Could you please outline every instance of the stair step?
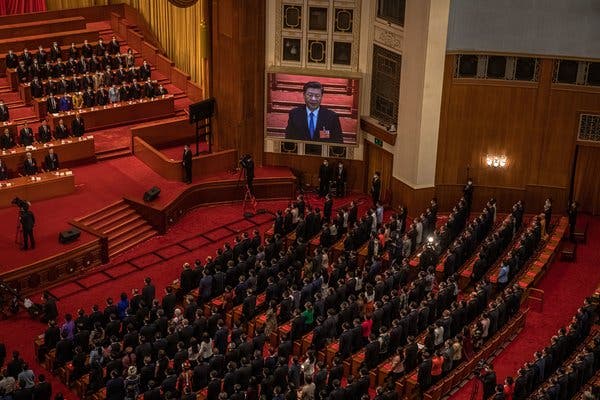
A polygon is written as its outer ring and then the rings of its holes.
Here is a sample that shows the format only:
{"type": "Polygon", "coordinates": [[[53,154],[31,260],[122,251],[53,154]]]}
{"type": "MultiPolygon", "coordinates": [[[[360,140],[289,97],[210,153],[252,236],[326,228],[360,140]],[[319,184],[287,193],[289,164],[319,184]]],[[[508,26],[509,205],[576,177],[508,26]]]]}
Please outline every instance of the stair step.
{"type": "Polygon", "coordinates": [[[78,222],[81,222],[87,225],[92,225],[102,220],[119,212],[125,211],[130,208],[129,205],[123,202],[119,202],[107,209],[101,210],[91,215],[78,220],[78,222]]]}
{"type": "Polygon", "coordinates": [[[119,237],[125,234],[134,229],[147,224],[145,220],[140,217],[139,215],[135,215],[123,221],[116,225],[111,227],[103,232],[104,234],[108,235],[109,241],[114,240],[119,237]]]}
{"type": "Polygon", "coordinates": [[[117,158],[129,156],[132,154],[130,149],[128,148],[126,149],[121,149],[123,150],[118,149],[103,151],[100,153],[96,153],[96,160],[99,161],[104,161],[117,158]]]}
{"type": "Polygon", "coordinates": [[[109,252],[117,247],[126,243],[137,240],[140,237],[148,233],[149,233],[155,236],[156,232],[150,225],[146,224],[136,228],[129,231],[125,234],[113,240],[109,240],[109,252]]]}
{"type": "Polygon", "coordinates": [[[89,215],[81,217],[75,219],[75,221],[80,222],[84,222],[82,221],[95,216],[96,216],[101,213],[105,212],[122,205],[126,205],[126,204],[122,199],[100,209],[96,211],[89,215]]]}
{"type": "Polygon", "coordinates": [[[135,238],[135,240],[130,241],[117,246],[112,247],[109,251],[109,259],[149,239],[156,235],[156,231],[150,231],[135,238]]]}
{"type": "Polygon", "coordinates": [[[111,227],[114,224],[119,222],[123,219],[129,218],[131,216],[135,214],[135,210],[129,208],[113,214],[110,217],[104,218],[100,221],[99,221],[94,224],[86,224],[103,233],[105,228],[111,227]]]}

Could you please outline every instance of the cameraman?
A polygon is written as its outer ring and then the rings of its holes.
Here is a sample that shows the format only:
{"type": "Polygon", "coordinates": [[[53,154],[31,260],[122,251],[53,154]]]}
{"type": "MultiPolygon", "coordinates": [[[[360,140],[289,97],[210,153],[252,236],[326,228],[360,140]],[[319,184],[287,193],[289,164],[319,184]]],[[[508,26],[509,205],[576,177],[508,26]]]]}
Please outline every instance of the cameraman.
{"type": "Polygon", "coordinates": [[[23,245],[22,250],[29,250],[29,242],[31,245],[31,249],[35,249],[35,242],[33,232],[35,222],[35,218],[33,213],[29,209],[29,205],[26,203],[22,203],[20,206],[20,212],[19,219],[22,227],[23,237],[23,245]]]}
{"type": "Polygon", "coordinates": [[[251,195],[255,197],[253,185],[254,173],[254,162],[250,154],[246,154],[241,158],[240,163],[241,167],[245,170],[246,182],[251,195]]]}

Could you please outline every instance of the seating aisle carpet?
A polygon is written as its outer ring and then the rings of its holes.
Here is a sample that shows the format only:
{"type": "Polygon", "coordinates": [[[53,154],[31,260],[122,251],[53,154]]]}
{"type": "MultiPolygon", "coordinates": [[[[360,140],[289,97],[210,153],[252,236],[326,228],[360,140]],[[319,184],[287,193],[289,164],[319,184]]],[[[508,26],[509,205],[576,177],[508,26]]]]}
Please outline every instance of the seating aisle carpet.
{"type": "MultiPolygon", "coordinates": [[[[508,376],[515,376],[517,371],[525,362],[533,359],[534,352],[548,345],[551,337],[555,334],[560,327],[567,325],[576,311],[583,303],[584,298],[591,295],[600,282],[600,271],[598,267],[600,260],[600,247],[596,244],[600,234],[600,217],[580,216],[589,220],[588,238],[586,244],[578,244],[576,262],[562,261],[557,257],[539,284],[537,288],[544,291],[544,301],[543,308],[540,313],[533,304],[528,314],[524,328],[515,340],[510,343],[492,362],[497,375],[497,379],[500,384],[508,376]]],[[[449,398],[453,400],[470,399],[474,381],[473,379],[449,398]]]]}
{"type": "MultiPolygon", "coordinates": [[[[203,207],[197,208],[170,229],[166,235],[152,239],[131,250],[116,257],[103,272],[96,273],[54,288],[50,291],[59,298],[58,304],[61,324],[65,313],[74,313],[80,306],[88,312],[93,304],[98,304],[103,308],[105,299],[109,296],[117,299],[121,292],[130,293],[133,288],[142,288],[145,276],[151,276],[156,287],[158,297],[162,296],[165,286],[178,278],[183,262],[192,262],[197,258],[203,259],[212,254],[227,241],[231,241],[239,230],[244,231],[258,229],[263,233],[272,226],[273,218],[272,214],[260,214],[248,219],[242,218],[242,206],[237,204],[203,207]],[[184,245],[183,250],[175,249],[184,245]]],[[[35,359],[33,351],[33,339],[44,331],[45,325],[29,318],[26,312],[22,311],[16,315],[0,323],[0,341],[6,345],[8,354],[17,349],[36,374],[43,373],[50,378],[55,393],[62,392],[67,400],[76,399],[74,394],[39,364],[35,359]]],[[[335,208],[347,204],[352,200],[357,200],[360,205],[359,213],[363,213],[370,202],[368,198],[355,195],[336,201],[335,208]]],[[[272,211],[285,207],[289,201],[259,201],[259,207],[272,211]]],[[[322,207],[323,200],[311,199],[313,206],[322,207]]],[[[35,295],[33,299],[39,302],[39,296],[35,295]]]]}

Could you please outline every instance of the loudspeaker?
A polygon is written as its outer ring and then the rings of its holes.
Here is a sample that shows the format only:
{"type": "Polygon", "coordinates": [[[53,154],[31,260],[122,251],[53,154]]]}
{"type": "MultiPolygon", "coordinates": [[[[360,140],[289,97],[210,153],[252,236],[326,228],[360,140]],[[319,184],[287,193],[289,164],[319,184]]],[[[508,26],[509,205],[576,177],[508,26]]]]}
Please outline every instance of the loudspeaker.
{"type": "Polygon", "coordinates": [[[146,202],[150,202],[156,199],[160,193],[161,189],[155,186],[145,192],[144,195],[143,200],[146,202]]]}
{"type": "Polygon", "coordinates": [[[58,236],[59,243],[65,244],[70,243],[74,241],[79,238],[81,233],[78,229],[74,228],[71,229],[67,230],[66,230],[59,233],[59,238],[58,236]]]}

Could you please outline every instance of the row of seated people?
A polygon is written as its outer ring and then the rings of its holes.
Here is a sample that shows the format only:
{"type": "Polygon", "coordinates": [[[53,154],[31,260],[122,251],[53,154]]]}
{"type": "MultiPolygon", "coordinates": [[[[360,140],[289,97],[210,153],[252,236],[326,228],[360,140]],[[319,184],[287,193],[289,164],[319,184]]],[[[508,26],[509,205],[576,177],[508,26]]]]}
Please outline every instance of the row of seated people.
{"type": "Polygon", "coordinates": [[[7,150],[19,146],[31,146],[37,143],[46,143],[56,139],[65,139],[71,136],[80,137],[84,135],[85,131],[85,120],[77,113],[71,124],[70,128],[65,125],[63,120],[59,119],[58,123],[53,133],[46,120],[42,120],[41,124],[38,128],[37,137],[33,134],[33,129],[25,122],[19,133],[18,144],[8,128],[6,127],[0,139],[0,149],[7,150]]]}
{"type": "MultiPolygon", "coordinates": [[[[61,48],[55,40],[47,52],[40,44],[37,53],[31,53],[26,47],[19,56],[10,49],[6,57],[6,68],[16,68],[21,60],[28,68],[35,60],[40,64],[45,64],[48,60],[55,62],[64,56],[61,48]]],[[[120,44],[114,35],[110,42],[106,44],[101,37],[95,46],[89,44],[86,39],[80,48],[75,43],[71,43],[68,53],[69,58],[77,59],[81,56],[88,59],[95,55],[100,57],[104,56],[107,52],[111,55],[116,55],[120,53],[120,44]]],[[[130,48],[126,54],[130,54],[130,48]]]]}
{"type": "Polygon", "coordinates": [[[12,357],[7,363],[6,368],[2,365],[4,360],[1,360],[0,365],[3,369],[0,375],[0,398],[10,400],[22,399],[23,400],[52,400],[52,387],[51,383],[47,381],[44,374],[39,374],[38,377],[21,356],[19,351],[12,351],[12,357]]]}
{"type": "MultiPolygon", "coordinates": [[[[531,256],[535,253],[539,245],[542,241],[548,239],[543,227],[544,221],[543,216],[534,216],[529,225],[514,245],[499,262],[496,278],[497,284],[501,287],[505,286],[509,282],[513,280],[526,264],[525,260],[529,260],[531,256]]],[[[491,273],[497,272],[493,269],[488,271],[491,273]]]]}
{"type": "MultiPolygon", "coordinates": [[[[471,330],[477,333],[474,336],[480,337],[482,332],[486,331],[485,327],[487,318],[491,318],[492,315],[489,311],[481,315],[480,323],[474,325],[471,330]],[[484,323],[480,324],[482,320],[484,323]]],[[[534,253],[537,245],[532,245],[533,248],[528,256],[526,252],[520,253],[519,265],[525,265],[534,253]]],[[[521,293],[522,291],[518,284],[514,284],[503,291],[506,297],[507,292],[511,290],[515,293],[521,293]]],[[[528,231],[530,235],[534,235],[532,231],[539,227],[539,222],[535,217],[531,222],[528,231]]],[[[431,384],[435,383],[436,379],[430,382],[427,378],[424,382],[428,388],[431,384]]],[[[478,282],[490,285],[486,276],[478,282]]],[[[517,246],[525,248],[524,243],[519,242],[517,246]]],[[[496,299],[496,303],[502,299],[502,294],[496,299]]],[[[501,289],[508,285],[504,284],[497,287],[501,289]]],[[[421,384],[423,382],[419,382],[419,387],[424,388],[421,384]]],[[[495,385],[491,385],[492,391],[495,385]]],[[[437,380],[442,379],[441,375],[437,380]]],[[[491,335],[487,336],[491,338],[491,335]]],[[[491,396],[491,393],[487,394],[491,396]]]]}
{"type": "Polygon", "coordinates": [[[63,75],[68,76],[80,76],[89,73],[93,74],[100,73],[119,76],[123,80],[132,79],[136,77],[150,76],[151,72],[151,67],[145,59],[141,67],[136,67],[135,65],[127,66],[123,63],[123,59],[118,57],[113,57],[108,54],[100,59],[94,55],[91,59],[87,60],[82,56],[78,61],[70,58],[66,61],[60,59],[55,63],[46,62],[45,64],[39,64],[36,59],[31,66],[26,67],[25,63],[21,61],[15,70],[19,84],[30,82],[36,77],[43,80],[52,78],[56,79],[63,75]]]}
{"type": "MultiPolygon", "coordinates": [[[[479,247],[476,255],[460,272],[467,282],[476,282],[483,278],[486,273],[505,252],[519,231],[523,216],[523,211],[522,207],[518,206],[511,211],[511,212],[493,232],[487,236],[483,243],[479,247]]],[[[527,260],[535,249],[535,246],[529,249],[530,241],[527,239],[527,255],[518,254],[527,260]]]]}
{"type": "Polygon", "coordinates": [[[461,331],[451,342],[459,341],[462,357],[456,362],[454,355],[457,346],[452,346],[439,336],[444,334],[444,327],[438,324],[429,328],[423,342],[424,347],[421,353],[420,363],[417,369],[417,382],[420,389],[423,393],[442,379],[454,369],[465,359],[470,359],[477,352],[518,313],[523,292],[517,285],[507,288],[494,299],[486,303],[492,286],[487,282],[481,282],[476,289],[470,296],[467,305],[479,311],[466,316],[461,331]]]}
{"type": "Polygon", "coordinates": [[[143,98],[152,98],[168,94],[168,91],[161,84],[157,84],[149,79],[145,84],[141,85],[136,81],[129,85],[124,83],[119,86],[113,85],[109,88],[104,86],[95,91],[89,86],[85,92],[64,93],[60,98],[51,93],[47,96],[45,101],[46,107],[48,113],[55,113],[99,106],[103,106],[115,103],[142,99],[143,98]]]}
{"type": "MultiPolygon", "coordinates": [[[[486,206],[479,215],[468,223],[463,231],[455,237],[452,243],[448,243],[448,240],[445,241],[447,249],[438,261],[436,268],[442,271],[444,276],[450,276],[454,274],[458,266],[462,265],[468,260],[479,245],[484,239],[494,224],[493,221],[494,214],[491,207],[486,206]]],[[[440,248],[442,243],[440,239],[440,248]]]]}
{"type": "Polygon", "coordinates": [[[99,71],[92,73],[86,71],[80,74],[76,74],[60,73],[55,76],[50,77],[46,77],[42,75],[35,75],[29,84],[33,98],[38,98],[51,93],[56,93],[60,94],[65,93],[86,90],[90,87],[94,90],[98,90],[101,86],[107,86],[138,82],[143,82],[148,81],[151,77],[150,67],[145,60],[146,70],[143,65],[140,69],[132,67],[126,70],[122,67],[112,70],[108,66],[104,72],[99,71]]]}
{"type": "Polygon", "coordinates": [[[47,154],[44,158],[43,166],[39,167],[37,162],[30,152],[27,152],[21,170],[14,173],[12,173],[0,157],[0,180],[5,180],[10,178],[14,175],[21,174],[28,176],[34,175],[41,172],[54,171],[58,170],[60,167],[59,159],[53,148],[49,148],[47,154]]]}
{"type": "MultiPolygon", "coordinates": [[[[175,296],[171,293],[166,296],[169,300],[164,300],[162,306],[164,308],[166,315],[170,315],[169,314],[174,312],[173,307],[174,309],[174,306],[175,296]]],[[[227,249],[227,250],[218,254],[218,258],[221,257],[225,257],[225,254],[229,254],[233,255],[233,253],[231,249],[227,249]]],[[[227,350],[222,348],[223,344],[223,340],[218,340],[216,336],[215,337],[215,342],[220,343],[222,344],[214,346],[217,348],[221,347],[221,350],[227,350]]],[[[215,277],[217,276],[220,269],[220,267],[214,267],[218,270],[216,271],[215,272],[215,277]]],[[[300,253],[293,251],[295,252],[288,252],[288,254],[298,254],[300,253]]],[[[210,270],[210,266],[208,265],[203,268],[210,270]]],[[[266,254],[266,253],[263,248],[259,254],[261,253],[266,254]]],[[[287,273],[292,273],[294,269],[290,269],[287,273]]],[[[185,315],[189,315],[194,313],[187,313],[186,311],[185,315]]],[[[273,265],[277,265],[277,262],[272,262],[273,265]]],[[[260,271],[257,275],[257,276],[261,276],[261,275],[260,271]]],[[[182,278],[182,284],[184,281],[183,276],[182,278]]],[[[212,263],[211,259],[208,264],[212,263]]],[[[232,268],[228,268],[228,270],[226,271],[228,271],[232,268]]],[[[141,292],[144,293],[145,289],[141,292]]],[[[232,262],[234,261],[232,260],[228,260],[232,262]]],[[[235,275],[233,275],[233,278],[235,278],[235,275]]],[[[213,322],[215,319],[217,318],[213,318],[213,322]]],[[[226,338],[229,335],[225,335],[226,338]]],[[[137,358],[140,360],[141,362],[141,358],[137,358]]],[[[58,355],[57,353],[57,358],[59,358],[58,355]]],[[[215,353],[219,352],[217,350],[215,353]]],[[[213,313],[213,315],[217,315],[215,314],[213,313]]],[[[209,335],[209,337],[211,336],[213,335],[209,335]]],[[[207,274],[202,274],[205,275],[207,274]]],[[[214,309],[213,312],[215,311],[214,309]]]]}
{"type": "Polygon", "coordinates": [[[533,398],[540,398],[556,399],[571,398],[577,391],[579,385],[566,385],[567,382],[573,383],[573,379],[577,380],[576,376],[568,376],[578,370],[586,370],[585,376],[579,375],[580,383],[587,381],[600,364],[600,348],[596,348],[600,342],[600,336],[595,335],[592,341],[587,343],[580,355],[572,358],[572,355],[581,343],[584,343],[589,336],[597,310],[590,299],[586,298],[582,307],[579,308],[567,327],[561,327],[551,339],[549,345],[535,352],[532,359],[519,368],[515,379],[514,394],[514,400],[529,398],[534,392],[538,392],[533,398]],[[568,360],[574,359],[575,363],[569,363],[572,368],[568,368],[563,364],[568,360]]]}
{"type": "MultiPolygon", "coordinates": [[[[465,199],[461,198],[450,213],[446,222],[437,229],[432,230],[427,236],[427,240],[424,247],[421,252],[417,255],[418,259],[418,264],[414,261],[415,265],[419,265],[420,270],[424,270],[437,265],[440,256],[448,247],[451,242],[464,230],[467,223],[468,216],[468,208],[465,199]]],[[[452,276],[450,273],[447,277],[452,276]]]]}

